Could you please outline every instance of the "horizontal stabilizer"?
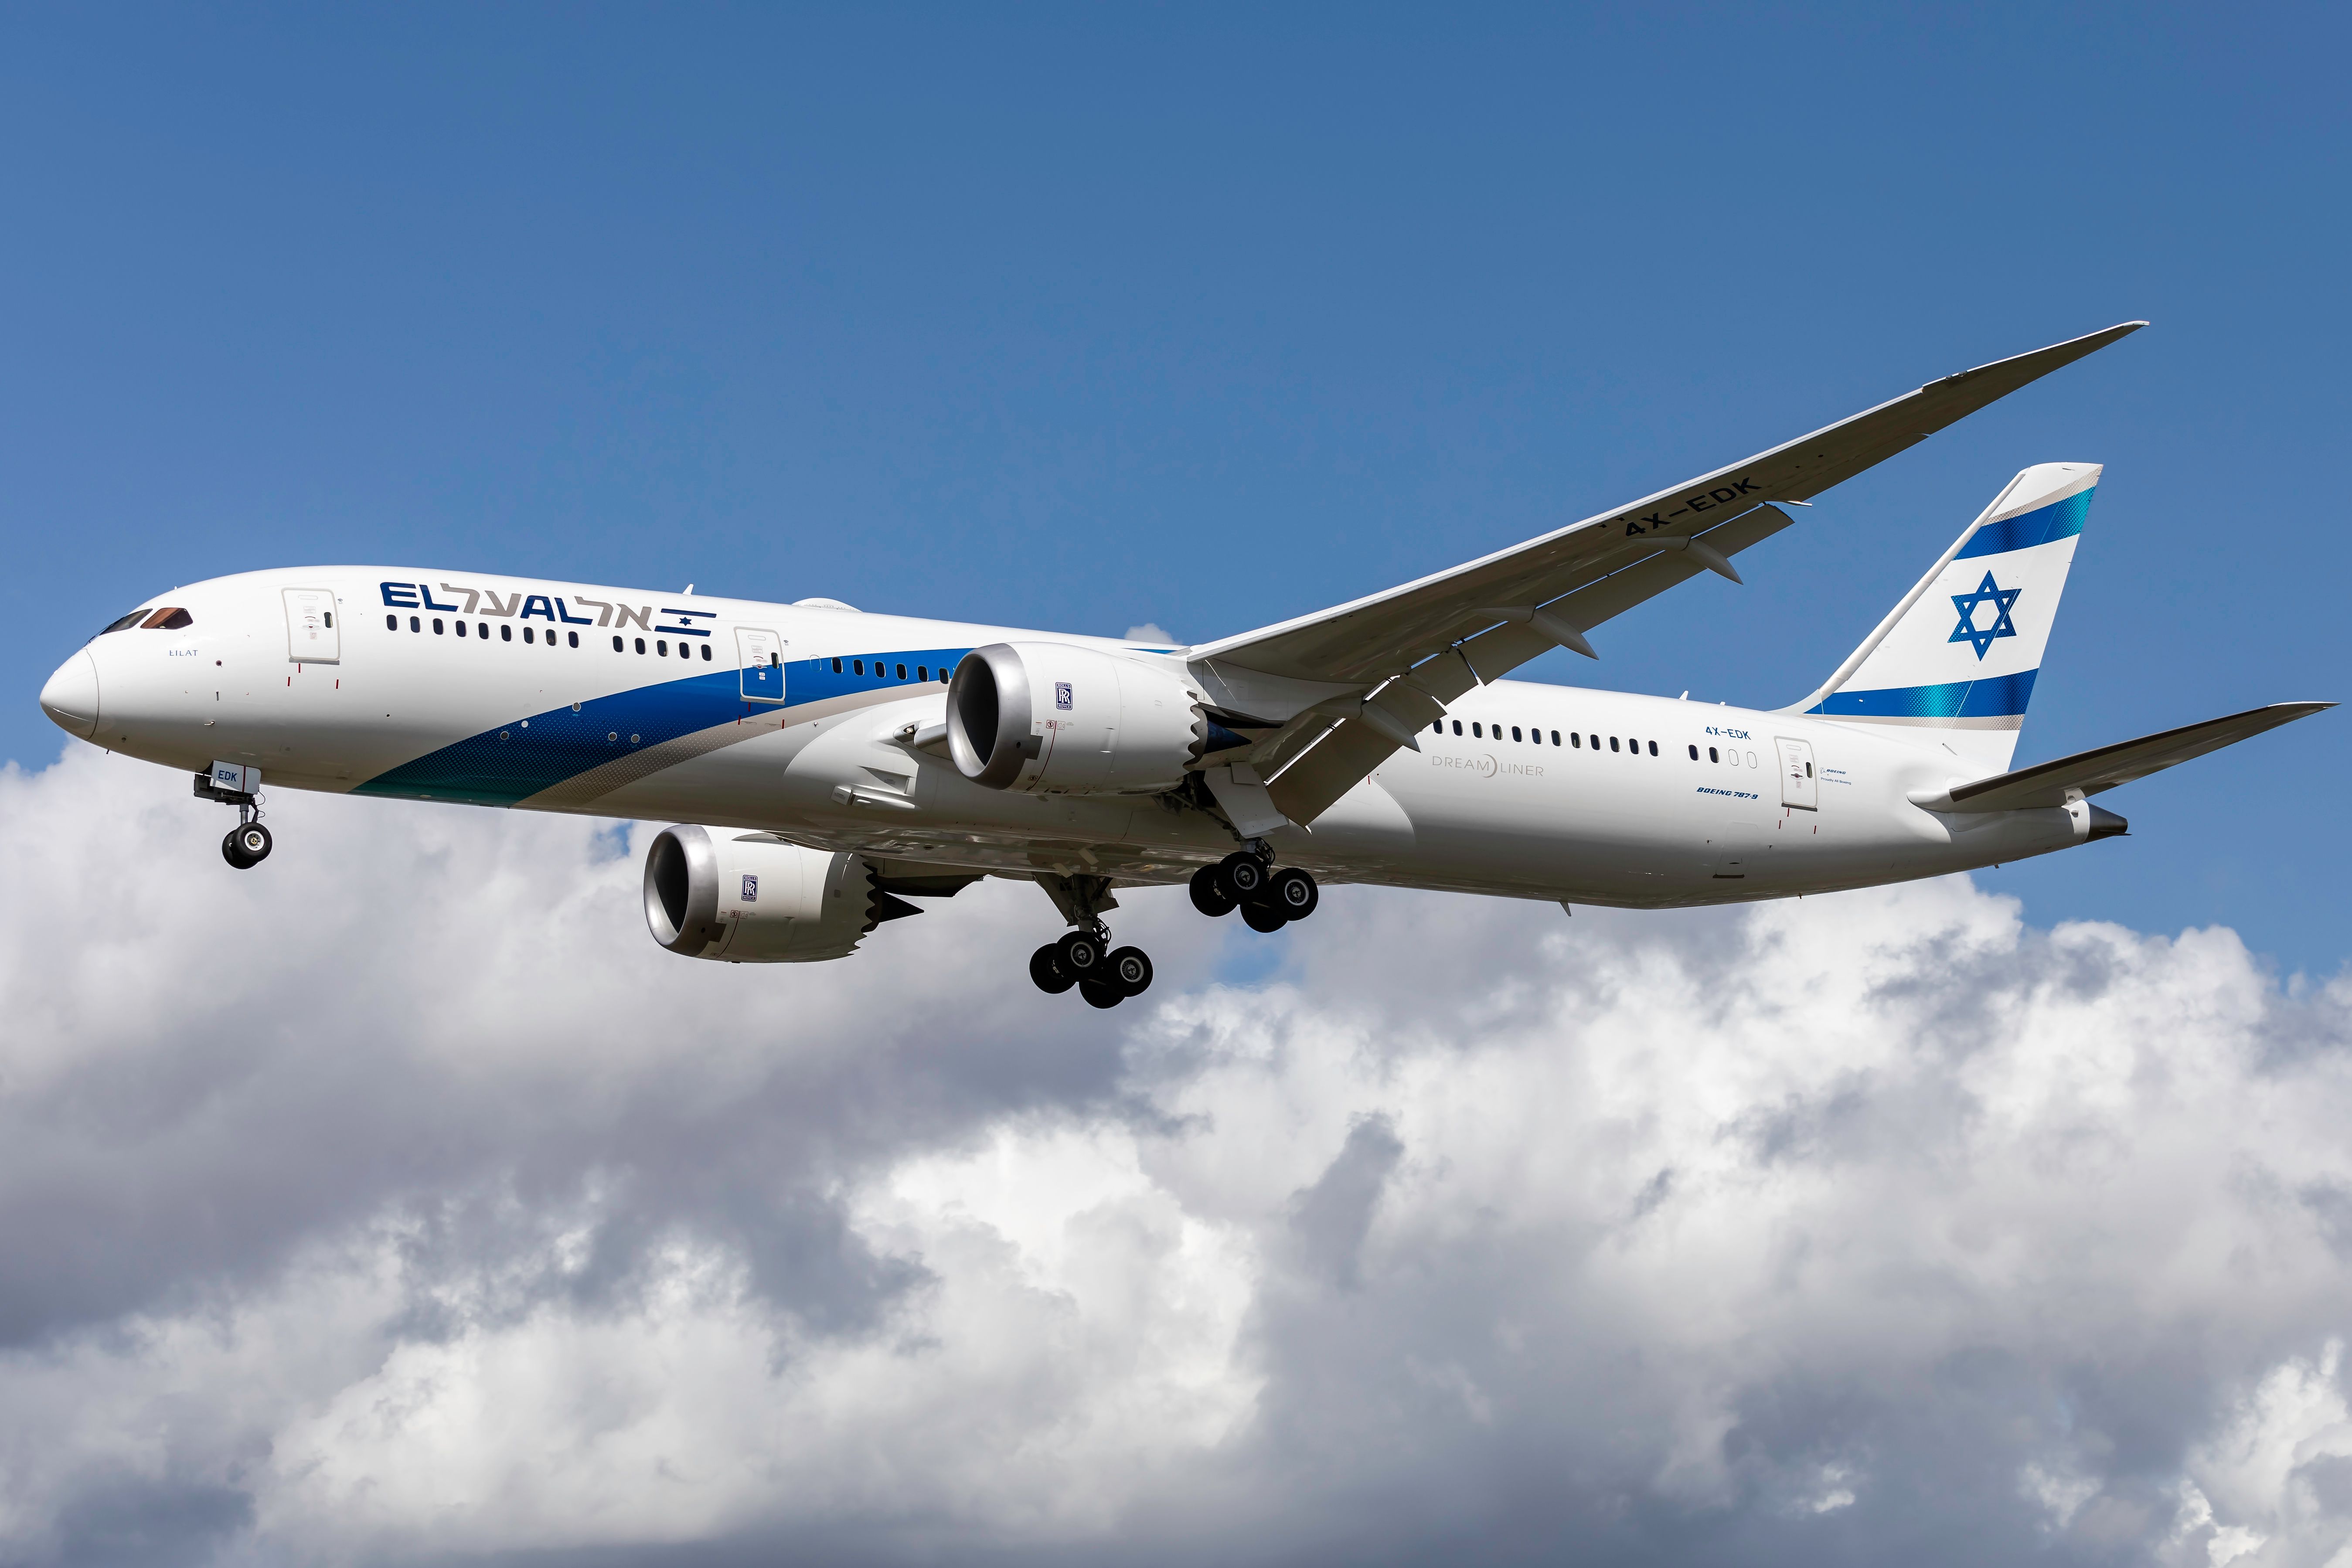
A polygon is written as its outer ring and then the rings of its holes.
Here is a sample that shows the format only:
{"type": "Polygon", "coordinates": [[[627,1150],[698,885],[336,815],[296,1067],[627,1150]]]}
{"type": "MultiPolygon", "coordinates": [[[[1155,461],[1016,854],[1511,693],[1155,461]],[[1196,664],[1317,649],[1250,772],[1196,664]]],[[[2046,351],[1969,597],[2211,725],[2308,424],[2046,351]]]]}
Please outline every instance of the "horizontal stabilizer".
{"type": "Polygon", "coordinates": [[[2262,732],[2336,706],[2333,702],[2306,701],[2274,704],[2100,748],[1926,795],[1913,795],[1913,803],[1940,812],[1969,814],[2066,805],[2073,795],[2086,797],[2193,759],[2262,732]]]}

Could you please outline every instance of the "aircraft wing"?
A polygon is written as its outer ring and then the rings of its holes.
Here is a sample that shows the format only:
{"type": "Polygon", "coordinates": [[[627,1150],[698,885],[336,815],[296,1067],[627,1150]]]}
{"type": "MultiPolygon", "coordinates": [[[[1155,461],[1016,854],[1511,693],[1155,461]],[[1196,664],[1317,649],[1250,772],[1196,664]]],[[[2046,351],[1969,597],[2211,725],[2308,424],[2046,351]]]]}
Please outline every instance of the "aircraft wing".
{"type": "Polygon", "coordinates": [[[2336,705],[2332,702],[2308,701],[2273,704],[2100,748],[1952,788],[1946,800],[1914,800],[1930,809],[1950,813],[1973,814],[2066,805],[2070,791],[2087,796],[2126,784],[2336,705]]]}
{"type": "Polygon", "coordinates": [[[2146,325],[2133,321],[1948,376],[1818,431],[1522,544],[1354,602],[1193,648],[1197,665],[1372,691],[1369,710],[1326,701],[1313,722],[1292,725],[1259,755],[1276,804],[1292,821],[1307,824],[1459,695],[1559,645],[1590,653],[1582,633],[1705,569],[1738,579],[1729,559],[1792,521],[1771,501],[1801,501],[1895,455],[1991,402],[2146,325]]]}

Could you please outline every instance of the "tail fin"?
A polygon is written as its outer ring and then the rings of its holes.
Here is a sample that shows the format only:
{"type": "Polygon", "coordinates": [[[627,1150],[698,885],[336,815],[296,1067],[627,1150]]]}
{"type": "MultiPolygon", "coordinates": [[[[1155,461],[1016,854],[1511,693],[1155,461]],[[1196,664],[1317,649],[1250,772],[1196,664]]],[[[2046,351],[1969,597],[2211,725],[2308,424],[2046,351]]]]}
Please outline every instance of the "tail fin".
{"type": "Polygon", "coordinates": [[[1958,756],[1992,770],[2008,769],[2073,558],[2103,468],[2088,464],[2042,464],[2020,473],[1821,689],[1790,710],[1850,722],[1906,726],[1931,732],[1958,756]]]}

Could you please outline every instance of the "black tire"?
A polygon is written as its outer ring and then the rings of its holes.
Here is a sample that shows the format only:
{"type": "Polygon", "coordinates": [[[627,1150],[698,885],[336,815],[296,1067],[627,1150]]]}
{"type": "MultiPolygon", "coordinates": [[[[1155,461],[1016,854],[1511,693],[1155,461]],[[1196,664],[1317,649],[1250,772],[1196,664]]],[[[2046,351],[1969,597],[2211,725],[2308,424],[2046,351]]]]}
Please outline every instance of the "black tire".
{"type": "Polygon", "coordinates": [[[1221,866],[1204,866],[1196,870],[1191,880],[1190,889],[1192,901],[1200,912],[1212,918],[1221,917],[1231,912],[1236,904],[1223,890],[1221,880],[1221,866]]]}
{"type": "Polygon", "coordinates": [[[1288,921],[1304,920],[1314,912],[1319,902],[1319,889],[1312,875],[1297,868],[1286,868],[1276,873],[1269,882],[1264,901],[1281,910],[1288,921]]]}
{"type": "Polygon", "coordinates": [[[1110,983],[1129,997],[1139,995],[1149,989],[1153,978],[1153,966],[1148,955],[1140,948],[1130,945],[1113,950],[1107,958],[1110,983]]]}
{"type": "Polygon", "coordinates": [[[250,866],[267,858],[274,846],[270,832],[258,822],[241,825],[231,832],[228,838],[235,843],[245,864],[250,866]]]}
{"type": "Polygon", "coordinates": [[[1048,943],[1034,952],[1029,963],[1029,975],[1040,990],[1049,994],[1056,994],[1068,991],[1076,983],[1062,972],[1057,962],[1055,943],[1048,943]]]}
{"type": "Polygon", "coordinates": [[[1125,994],[1113,985],[1106,983],[1089,980],[1079,984],[1078,988],[1082,998],[1091,1006],[1101,1009],[1116,1008],[1125,998],[1125,994]]]}
{"type": "Polygon", "coordinates": [[[1276,931],[1288,922],[1287,917],[1277,908],[1266,903],[1253,903],[1241,906],[1244,921],[1253,930],[1266,933],[1276,931]]]}
{"type": "Polygon", "coordinates": [[[230,867],[242,870],[251,868],[256,862],[243,852],[238,843],[239,833],[233,830],[223,838],[221,848],[224,858],[230,867]]]}
{"type": "Polygon", "coordinates": [[[1061,972],[1076,982],[1083,984],[1102,974],[1106,956],[1104,947],[1087,931],[1071,931],[1054,944],[1055,956],[1061,972]]]}
{"type": "Polygon", "coordinates": [[[1238,851],[1224,858],[1218,867],[1218,887],[1233,903],[1245,906],[1256,900],[1264,891],[1267,879],[1267,867],[1255,855],[1246,851],[1238,851]]]}

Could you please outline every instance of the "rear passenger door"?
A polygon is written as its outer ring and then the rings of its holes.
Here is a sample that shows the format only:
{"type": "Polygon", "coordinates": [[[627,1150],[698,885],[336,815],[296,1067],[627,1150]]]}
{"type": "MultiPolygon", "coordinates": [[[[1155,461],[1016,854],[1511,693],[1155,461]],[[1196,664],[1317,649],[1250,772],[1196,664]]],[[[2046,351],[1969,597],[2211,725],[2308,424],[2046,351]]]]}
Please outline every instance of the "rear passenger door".
{"type": "Polygon", "coordinates": [[[735,629],[739,651],[740,691],[743,700],[779,703],[785,701],[784,677],[781,656],[784,642],[773,630],[753,627],[739,627],[735,629]]]}
{"type": "Polygon", "coordinates": [[[1818,809],[1818,784],[1811,748],[1807,741],[1784,737],[1775,739],[1780,772],[1782,803],[1785,806],[1811,811],[1818,809]]]}

